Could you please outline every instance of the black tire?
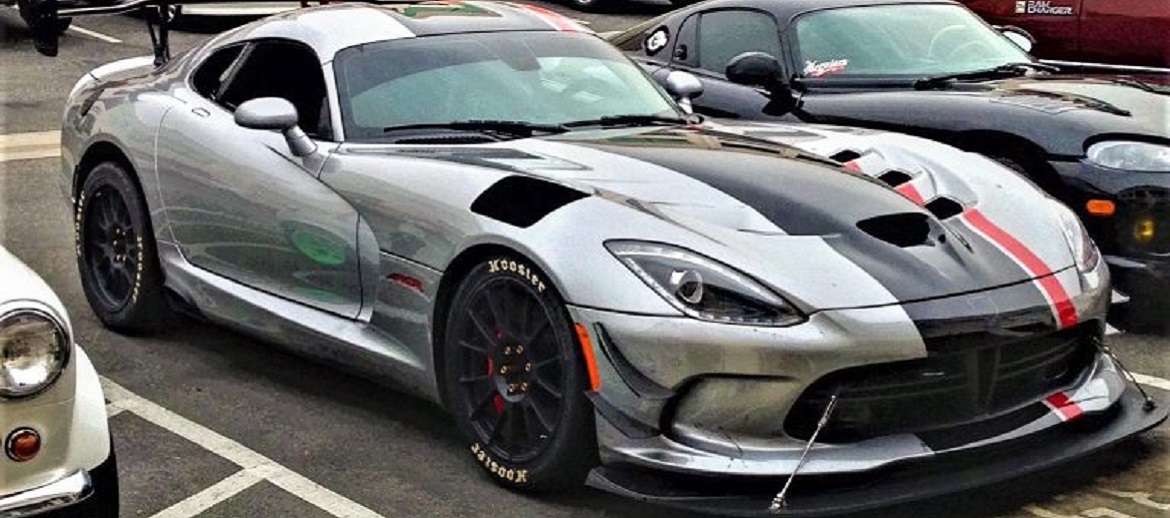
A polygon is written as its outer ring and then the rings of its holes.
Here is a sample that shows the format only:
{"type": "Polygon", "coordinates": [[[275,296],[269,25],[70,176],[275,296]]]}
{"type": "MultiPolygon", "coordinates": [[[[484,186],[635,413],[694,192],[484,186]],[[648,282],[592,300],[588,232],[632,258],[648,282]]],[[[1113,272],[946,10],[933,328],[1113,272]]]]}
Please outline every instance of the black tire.
{"type": "Polygon", "coordinates": [[[146,205],[130,175],[122,166],[114,162],[102,162],[91,170],[78,196],[75,218],[76,247],[80,278],[88,302],[99,319],[110,329],[128,333],[138,333],[156,330],[168,321],[169,312],[164,295],[163,280],[146,205]]]}
{"type": "Polygon", "coordinates": [[[119,483],[117,469],[117,459],[112,439],[111,437],[109,458],[100,466],[90,473],[94,489],[90,504],[91,514],[94,518],[118,518],[120,513],[120,502],[119,483]]]}
{"type": "MultiPolygon", "coordinates": [[[[23,0],[18,0],[17,5],[19,14],[26,24],[32,27],[31,16],[29,10],[31,7],[27,1],[23,0]]],[[[55,30],[58,35],[62,34],[71,26],[72,20],[71,18],[57,19],[57,24],[55,30]]]]}
{"type": "Polygon", "coordinates": [[[470,450],[476,462],[499,484],[507,488],[536,492],[580,487],[589,469],[597,464],[596,437],[591,404],[586,397],[588,375],[562,298],[543,274],[530,262],[512,255],[498,255],[484,261],[473,268],[462,281],[451,303],[444,334],[444,373],[448,406],[462,434],[471,441],[470,450]]]}

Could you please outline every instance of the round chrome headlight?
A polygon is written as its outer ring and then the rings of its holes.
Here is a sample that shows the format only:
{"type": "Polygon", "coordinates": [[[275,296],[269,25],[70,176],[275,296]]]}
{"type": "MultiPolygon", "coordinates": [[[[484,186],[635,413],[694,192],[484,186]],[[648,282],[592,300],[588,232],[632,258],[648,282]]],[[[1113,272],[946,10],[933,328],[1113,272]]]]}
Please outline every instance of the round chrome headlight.
{"type": "Polygon", "coordinates": [[[0,398],[19,398],[31,396],[48,388],[59,376],[68,361],[70,352],[70,340],[66,328],[54,317],[48,313],[37,309],[22,308],[8,312],[0,316],[0,398]]]}

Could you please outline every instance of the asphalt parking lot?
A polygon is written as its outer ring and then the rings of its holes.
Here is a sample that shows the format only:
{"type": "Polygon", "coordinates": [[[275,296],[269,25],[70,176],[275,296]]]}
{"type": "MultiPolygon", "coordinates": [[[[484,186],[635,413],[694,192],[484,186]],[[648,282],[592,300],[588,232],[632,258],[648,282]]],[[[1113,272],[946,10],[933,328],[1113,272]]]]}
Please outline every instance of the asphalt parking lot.
{"type": "MultiPolygon", "coordinates": [[[[285,353],[277,348],[207,324],[188,322],[160,335],[128,338],[103,329],[86,305],[76,273],[67,204],[55,186],[56,155],[51,146],[67,89],[85,71],[113,59],[150,54],[149,39],[138,18],[119,16],[83,20],[63,38],[60,58],[44,59],[34,52],[26,29],[13,10],[0,7],[0,242],[42,275],[70,309],[78,342],[87,350],[103,378],[119,460],[123,516],[130,517],[465,517],[531,516],[548,517],[676,517],[689,515],[635,504],[586,489],[570,494],[535,497],[513,493],[492,485],[473,464],[449,419],[437,408],[384,387],[285,353]]],[[[1038,475],[948,498],[895,508],[866,516],[1098,518],[1151,518],[1170,516],[1170,426],[1164,425],[1139,440],[1128,442],[1086,461],[1038,475]]],[[[1155,395],[1170,399],[1170,336],[1123,334],[1109,337],[1112,345],[1155,395]]],[[[584,15],[551,3],[545,6],[586,21],[598,32],[623,28],[669,8],[662,2],[630,5],[617,14],[584,15]]],[[[175,53],[231,24],[201,22],[171,35],[175,53]]]]}

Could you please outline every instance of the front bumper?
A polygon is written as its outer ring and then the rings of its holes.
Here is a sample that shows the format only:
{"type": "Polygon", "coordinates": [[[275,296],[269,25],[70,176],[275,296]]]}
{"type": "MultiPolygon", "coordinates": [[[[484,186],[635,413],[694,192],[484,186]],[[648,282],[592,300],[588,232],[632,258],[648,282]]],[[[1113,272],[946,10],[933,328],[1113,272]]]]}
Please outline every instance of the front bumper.
{"type": "MultiPolygon", "coordinates": [[[[1170,408],[1165,403],[1152,410],[1143,409],[1144,400],[1133,387],[1127,387],[1120,399],[1110,410],[1081,423],[1086,426],[1062,426],[995,446],[938,454],[927,460],[913,460],[859,476],[840,477],[801,477],[794,486],[783,514],[790,516],[820,516],[841,514],[888,506],[966,490],[1044,470],[1093,453],[1150,429],[1165,421],[1170,408]]],[[[587,478],[590,486],[633,499],[690,510],[729,516],[770,516],[768,509],[772,499],[784,482],[782,477],[738,478],[705,478],[647,471],[625,463],[595,468],[587,478]]]]}
{"type": "Polygon", "coordinates": [[[93,483],[88,472],[81,470],[44,485],[24,491],[9,495],[0,495],[0,516],[7,518],[21,518],[59,510],[72,506],[90,497],[94,491],[93,483]]]}

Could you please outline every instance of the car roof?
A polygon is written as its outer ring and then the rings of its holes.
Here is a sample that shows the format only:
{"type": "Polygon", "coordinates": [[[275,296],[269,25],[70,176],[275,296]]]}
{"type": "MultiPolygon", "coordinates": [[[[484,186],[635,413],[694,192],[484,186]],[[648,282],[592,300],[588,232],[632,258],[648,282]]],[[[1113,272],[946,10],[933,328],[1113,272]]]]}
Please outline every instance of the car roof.
{"type": "Polygon", "coordinates": [[[543,31],[592,32],[567,17],[542,7],[514,2],[440,0],[406,3],[341,3],[287,11],[237,28],[216,38],[210,46],[217,47],[245,40],[283,38],[301,41],[312,47],[323,62],[328,62],[341,49],[379,41],[445,34],[476,32],[543,31]]]}

